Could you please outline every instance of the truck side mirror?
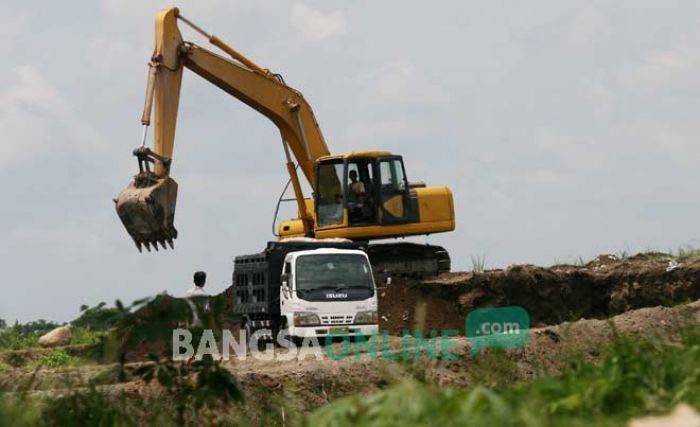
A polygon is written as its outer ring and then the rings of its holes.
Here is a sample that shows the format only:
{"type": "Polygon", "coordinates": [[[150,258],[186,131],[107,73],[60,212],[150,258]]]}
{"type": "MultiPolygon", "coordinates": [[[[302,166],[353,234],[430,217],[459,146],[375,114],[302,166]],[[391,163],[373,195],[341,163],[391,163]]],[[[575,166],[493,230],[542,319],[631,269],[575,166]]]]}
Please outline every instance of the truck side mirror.
{"type": "Polygon", "coordinates": [[[280,280],[281,289],[285,297],[285,298],[289,298],[291,294],[291,290],[289,284],[290,279],[290,275],[286,273],[281,275],[280,280]]]}

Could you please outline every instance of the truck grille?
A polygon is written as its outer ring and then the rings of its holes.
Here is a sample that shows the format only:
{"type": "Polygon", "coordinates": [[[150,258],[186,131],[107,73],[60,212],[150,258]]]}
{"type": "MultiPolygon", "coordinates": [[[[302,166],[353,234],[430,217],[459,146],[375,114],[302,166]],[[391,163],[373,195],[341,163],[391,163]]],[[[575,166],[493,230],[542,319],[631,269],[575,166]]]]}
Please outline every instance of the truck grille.
{"type": "Polygon", "coordinates": [[[322,325],[343,325],[352,324],[354,319],[354,315],[323,315],[320,316],[322,325]]]}

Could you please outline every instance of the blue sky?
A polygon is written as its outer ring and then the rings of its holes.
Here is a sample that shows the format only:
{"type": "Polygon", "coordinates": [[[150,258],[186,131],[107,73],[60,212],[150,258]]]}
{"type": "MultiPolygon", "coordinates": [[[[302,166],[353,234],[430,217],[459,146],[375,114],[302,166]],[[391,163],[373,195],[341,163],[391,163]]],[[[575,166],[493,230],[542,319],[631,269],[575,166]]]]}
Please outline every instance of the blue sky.
{"type": "MultiPolygon", "coordinates": [[[[404,154],[409,180],[450,185],[455,195],[457,230],[452,233],[414,239],[447,246],[456,269],[471,269],[471,256],[485,257],[487,268],[519,263],[549,264],[609,252],[674,249],[697,244],[698,191],[700,75],[700,5],[693,1],[574,1],[500,2],[444,1],[439,3],[395,1],[217,1],[179,2],[182,13],[267,68],[280,73],[311,102],[332,153],[375,148],[404,154]]],[[[0,5],[0,50],[5,66],[0,69],[0,219],[0,266],[4,275],[0,317],[11,321],[37,319],[70,320],[82,305],[133,299],[163,291],[179,295],[189,286],[193,270],[207,270],[211,292],[223,291],[230,281],[233,255],[258,251],[269,238],[275,199],[287,179],[277,128],[257,113],[186,70],[183,84],[173,174],[180,186],[176,224],[180,232],[175,251],[139,255],[121,227],[110,200],[127,184],[137,165],[130,152],[139,142],[141,108],[156,13],[171,2],[124,0],[73,2],[5,2],[0,5]]],[[[206,46],[205,40],[183,28],[184,38],[206,46]]],[[[282,217],[293,216],[292,204],[282,217]]]]}

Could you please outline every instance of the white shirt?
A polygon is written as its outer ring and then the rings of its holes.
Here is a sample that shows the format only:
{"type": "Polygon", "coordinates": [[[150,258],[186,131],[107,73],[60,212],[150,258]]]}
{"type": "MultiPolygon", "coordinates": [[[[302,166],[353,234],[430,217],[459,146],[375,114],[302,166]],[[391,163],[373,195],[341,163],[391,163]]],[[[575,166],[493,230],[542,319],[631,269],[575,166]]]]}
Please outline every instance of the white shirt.
{"type": "MultiPolygon", "coordinates": [[[[199,320],[198,312],[197,308],[195,304],[196,300],[193,303],[193,298],[203,297],[207,297],[209,296],[208,292],[203,289],[203,287],[199,287],[195,285],[193,288],[189,289],[186,293],[186,301],[188,305],[192,312],[193,320],[192,326],[199,327],[202,325],[200,318],[199,320]]],[[[204,311],[209,311],[209,303],[207,302],[204,306],[204,311]]]]}
{"type": "Polygon", "coordinates": [[[205,296],[209,296],[208,292],[202,287],[195,286],[190,289],[186,291],[186,297],[188,298],[192,297],[205,296]]]}

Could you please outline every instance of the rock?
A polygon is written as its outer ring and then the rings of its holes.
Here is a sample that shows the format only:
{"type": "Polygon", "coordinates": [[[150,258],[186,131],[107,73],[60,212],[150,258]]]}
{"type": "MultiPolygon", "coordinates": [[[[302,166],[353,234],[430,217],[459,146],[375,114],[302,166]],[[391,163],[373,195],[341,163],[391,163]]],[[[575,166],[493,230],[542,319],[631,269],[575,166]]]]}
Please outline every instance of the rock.
{"type": "Polygon", "coordinates": [[[43,347],[48,348],[60,346],[64,346],[70,344],[72,337],[72,329],[70,325],[65,325],[54,329],[46,334],[40,337],[38,343],[43,347]]]}
{"type": "Polygon", "coordinates": [[[661,416],[653,416],[635,419],[630,422],[629,427],[700,427],[700,415],[690,406],[686,404],[678,404],[675,408],[669,415],[661,416]]]}

